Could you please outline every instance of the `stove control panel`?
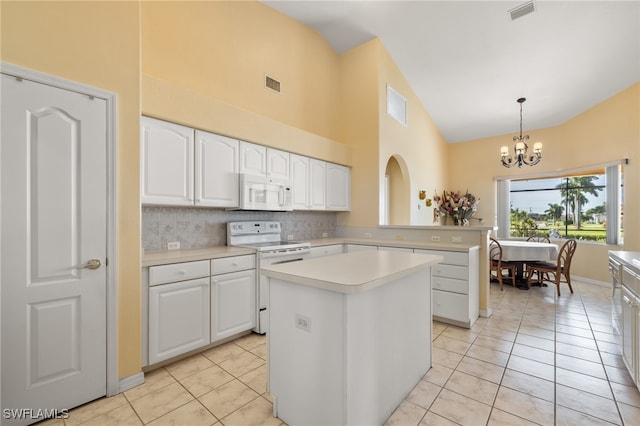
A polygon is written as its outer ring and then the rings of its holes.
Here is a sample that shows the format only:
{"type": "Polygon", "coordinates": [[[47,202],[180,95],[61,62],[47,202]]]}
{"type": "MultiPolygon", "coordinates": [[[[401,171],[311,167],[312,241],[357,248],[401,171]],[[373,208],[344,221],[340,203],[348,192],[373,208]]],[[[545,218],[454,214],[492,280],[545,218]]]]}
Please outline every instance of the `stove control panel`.
{"type": "Polygon", "coordinates": [[[281,234],[281,226],[280,222],[264,221],[246,221],[244,222],[230,222],[227,224],[228,232],[232,235],[244,235],[267,234],[281,234]]]}

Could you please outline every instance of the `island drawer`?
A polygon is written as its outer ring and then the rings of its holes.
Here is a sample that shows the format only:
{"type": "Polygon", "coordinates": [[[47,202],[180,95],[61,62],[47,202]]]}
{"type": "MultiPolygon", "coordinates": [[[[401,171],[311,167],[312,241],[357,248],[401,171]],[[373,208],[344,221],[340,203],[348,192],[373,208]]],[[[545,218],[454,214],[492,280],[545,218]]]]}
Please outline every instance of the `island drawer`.
{"type": "Polygon", "coordinates": [[[149,267],[149,285],[153,286],[166,283],[182,281],[209,276],[209,260],[204,260],[200,261],[186,262],[149,267]]]}
{"type": "Polygon", "coordinates": [[[469,260],[469,254],[465,252],[442,251],[434,250],[418,249],[414,249],[414,253],[422,253],[443,256],[444,259],[442,263],[452,265],[468,266],[469,260]]]}
{"type": "Polygon", "coordinates": [[[468,294],[468,281],[456,279],[433,276],[432,279],[432,287],[434,290],[438,290],[456,293],[463,294],[468,294]]]}
{"type": "Polygon", "coordinates": [[[463,280],[468,280],[469,276],[469,272],[468,267],[464,266],[453,265],[443,264],[437,264],[432,267],[432,275],[435,276],[449,278],[453,278],[463,280]]]}
{"type": "Polygon", "coordinates": [[[250,255],[236,256],[211,259],[211,273],[212,275],[228,273],[250,269],[254,269],[256,266],[256,258],[254,254],[250,255]]]}

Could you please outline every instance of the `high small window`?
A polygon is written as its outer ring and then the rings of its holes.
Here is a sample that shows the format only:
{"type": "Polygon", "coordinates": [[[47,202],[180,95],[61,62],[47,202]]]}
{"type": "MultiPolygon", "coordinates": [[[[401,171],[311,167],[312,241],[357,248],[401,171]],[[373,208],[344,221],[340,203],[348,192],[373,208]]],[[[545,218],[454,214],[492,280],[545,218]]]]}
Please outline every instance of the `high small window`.
{"type": "Polygon", "coordinates": [[[500,237],[527,237],[533,235],[543,235],[555,238],[571,238],[619,245],[622,241],[622,169],[619,164],[586,172],[570,173],[559,176],[537,176],[533,178],[498,181],[498,220],[500,224],[508,225],[508,232],[499,232],[500,237]]]}

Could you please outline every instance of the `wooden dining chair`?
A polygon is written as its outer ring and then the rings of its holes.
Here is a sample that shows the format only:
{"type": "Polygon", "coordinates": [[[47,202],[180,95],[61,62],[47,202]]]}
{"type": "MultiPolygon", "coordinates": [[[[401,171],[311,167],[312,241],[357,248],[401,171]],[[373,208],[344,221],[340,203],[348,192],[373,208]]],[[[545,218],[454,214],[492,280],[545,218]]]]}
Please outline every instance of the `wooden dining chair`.
{"type": "Polygon", "coordinates": [[[527,241],[539,242],[550,243],[550,241],[549,237],[542,235],[534,235],[536,234],[529,236],[527,239],[527,241]]]}
{"type": "Polygon", "coordinates": [[[542,284],[545,280],[555,284],[557,288],[557,293],[560,297],[560,289],[561,277],[563,276],[570,289],[571,293],[574,293],[571,284],[570,269],[571,261],[577,247],[577,243],[575,239],[568,239],[561,247],[557,257],[556,262],[532,262],[526,264],[525,276],[527,277],[527,283],[529,287],[533,273],[537,274],[538,282],[542,284]]]}
{"type": "Polygon", "coordinates": [[[502,247],[498,241],[490,237],[490,254],[489,258],[490,262],[490,279],[493,278],[493,274],[494,270],[497,273],[495,277],[499,283],[501,291],[503,291],[503,271],[509,271],[513,286],[516,287],[516,265],[512,263],[502,260],[502,247]]]}

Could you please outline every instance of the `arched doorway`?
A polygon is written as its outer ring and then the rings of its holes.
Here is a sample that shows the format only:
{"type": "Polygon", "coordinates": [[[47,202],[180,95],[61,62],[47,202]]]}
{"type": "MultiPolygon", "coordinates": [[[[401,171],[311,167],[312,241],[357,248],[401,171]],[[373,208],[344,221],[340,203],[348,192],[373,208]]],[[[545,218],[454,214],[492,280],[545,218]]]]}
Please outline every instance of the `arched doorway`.
{"type": "Polygon", "coordinates": [[[393,155],[388,160],[385,169],[385,176],[383,186],[381,190],[380,224],[385,225],[410,225],[410,186],[408,170],[405,162],[401,156],[393,155]]]}

